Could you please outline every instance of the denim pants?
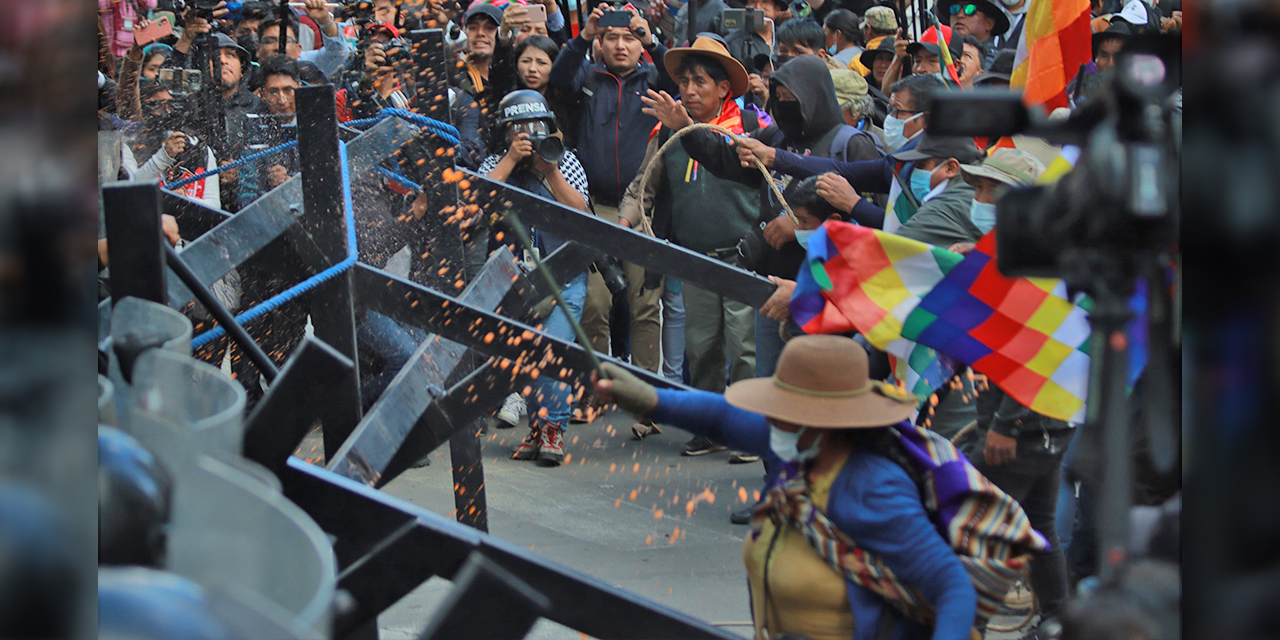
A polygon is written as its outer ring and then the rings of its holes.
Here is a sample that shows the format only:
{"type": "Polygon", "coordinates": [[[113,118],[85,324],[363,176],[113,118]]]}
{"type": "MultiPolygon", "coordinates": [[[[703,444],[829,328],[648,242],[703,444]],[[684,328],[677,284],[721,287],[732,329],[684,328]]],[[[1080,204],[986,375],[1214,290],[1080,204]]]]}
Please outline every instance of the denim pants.
{"type": "MultiPolygon", "coordinates": [[[[562,429],[568,425],[572,410],[572,390],[569,385],[549,375],[540,375],[533,383],[532,393],[527,397],[527,405],[530,427],[535,426],[539,420],[544,424],[553,423],[562,429]],[[545,408],[548,415],[539,418],[539,412],[545,408]]],[[[561,293],[567,308],[576,320],[581,319],[587,292],[588,274],[584,272],[573,279],[565,286],[561,293]]],[[[544,321],[543,334],[571,342],[575,341],[574,332],[563,311],[557,308],[544,321]]]]}
{"type": "Polygon", "coordinates": [[[662,376],[676,382],[682,382],[685,357],[685,337],[684,333],[685,313],[680,281],[673,278],[666,278],[662,298],[662,376]]]}
{"type": "MultiPolygon", "coordinates": [[[[757,311],[755,311],[755,330],[756,350],[755,377],[771,377],[775,372],[778,360],[785,344],[779,332],[780,323],[767,317],[757,311]]],[[[793,319],[787,319],[788,329],[792,337],[804,335],[803,331],[793,319]]]]}
{"type": "Polygon", "coordinates": [[[384,314],[369,310],[357,326],[357,341],[383,358],[385,364],[381,372],[366,379],[361,385],[362,403],[366,411],[370,408],[408,361],[419,345],[430,336],[427,332],[417,327],[400,324],[384,314]]]}
{"type": "Polygon", "coordinates": [[[1051,547],[1047,553],[1034,555],[1030,564],[1032,586],[1040,603],[1041,616],[1048,617],[1060,614],[1068,596],[1065,554],[1057,534],[1056,512],[1062,475],[1062,460],[1075,433],[1075,428],[1046,431],[1028,429],[1017,437],[1015,459],[998,466],[991,466],[984,461],[983,450],[988,430],[984,428],[978,432],[978,445],[970,458],[976,469],[1022,506],[1032,527],[1047,539],[1051,547]]]}

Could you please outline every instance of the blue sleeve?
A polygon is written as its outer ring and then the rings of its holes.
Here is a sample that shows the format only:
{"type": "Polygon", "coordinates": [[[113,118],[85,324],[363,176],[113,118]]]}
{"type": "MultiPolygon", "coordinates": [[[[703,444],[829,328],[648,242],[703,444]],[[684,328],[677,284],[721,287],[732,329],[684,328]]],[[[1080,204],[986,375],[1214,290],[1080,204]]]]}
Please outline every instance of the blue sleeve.
{"type": "Polygon", "coordinates": [[[800,178],[804,178],[828,172],[833,172],[847,179],[856,190],[878,193],[888,193],[889,187],[888,176],[892,176],[892,169],[887,158],[854,162],[847,162],[829,158],[810,155],[805,156],[778,149],[774,161],[774,170],[800,178]]]}
{"type": "Polygon", "coordinates": [[[547,16],[546,27],[549,33],[557,32],[564,28],[565,24],[565,19],[563,11],[556,10],[558,11],[547,16]]]}
{"type": "Polygon", "coordinates": [[[882,229],[883,227],[886,211],[869,200],[862,198],[855,205],[850,213],[851,219],[863,226],[870,227],[874,229],[882,229]]]}
{"type": "Polygon", "coordinates": [[[584,61],[591,46],[590,42],[579,36],[570,39],[564,48],[557,56],[554,62],[549,75],[549,83],[561,90],[576,94],[581,88],[585,71],[584,61]]]}
{"type": "Polygon", "coordinates": [[[315,63],[326,77],[331,77],[338,71],[342,69],[353,50],[341,36],[331,37],[322,33],[322,41],[323,45],[321,49],[303,52],[300,56],[301,60],[309,61],[315,63]]]}
{"type": "Polygon", "coordinates": [[[736,450],[745,451],[763,456],[772,456],[769,446],[769,427],[764,416],[734,407],[727,402],[722,395],[703,391],[666,390],[657,389],[658,404],[648,417],[658,423],[668,424],[715,441],[736,450]]]}
{"type": "Polygon", "coordinates": [[[827,514],[836,526],[865,549],[878,555],[899,578],[920,590],[937,611],[932,640],[967,640],[976,617],[977,596],[970,577],[959,559],[928,518],[917,487],[904,470],[892,461],[879,455],[855,453],[846,464],[845,472],[856,466],[856,472],[841,473],[832,488],[827,514]]]}

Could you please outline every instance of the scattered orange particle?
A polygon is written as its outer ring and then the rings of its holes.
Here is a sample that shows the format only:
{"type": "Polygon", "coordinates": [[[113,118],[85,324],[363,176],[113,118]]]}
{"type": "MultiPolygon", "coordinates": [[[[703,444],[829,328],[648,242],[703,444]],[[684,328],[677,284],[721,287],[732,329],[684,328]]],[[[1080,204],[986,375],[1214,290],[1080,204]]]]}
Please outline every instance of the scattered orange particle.
{"type": "Polygon", "coordinates": [[[633,473],[638,473],[639,469],[639,464],[638,462],[634,464],[633,469],[633,473]]]}
{"type": "Polygon", "coordinates": [[[609,468],[609,473],[612,473],[616,471],[616,467],[617,467],[616,463],[611,463],[610,467],[609,468]]]}
{"type": "Polygon", "coordinates": [[[622,499],[620,498],[615,501],[615,508],[619,508],[622,501],[622,499]]]}
{"type": "Polygon", "coordinates": [[[657,509],[654,513],[654,518],[655,520],[659,520],[663,517],[664,513],[665,512],[661,509],[657,509]]]}
{"type": "Polygon", "coordinates": [[[638,490],[633,489],[630,493],[629,497],[631,501],[635,501],[638,495],[638,490]]]}
{"type": "Polygon", "coordinates": [[[653,537],[652,535],[648,535],[645,540],[645,544],[646,546],[650,546],[651,545],[653,541],[653,537]]]}
{"type": "Polygon", "coordinates": [[[671,535],[669,543],[670,545],[674,545],[677,540],[682,533],[677,525],[671,535]]]}
{"type": "Polygon", "coordinates": [[[566,454],[564,460],[564,464],[570,464],[572,459],[572,454],[566,454]]]}
{"type": "Polygon", "coordinates": [[[538,413],[538,416],[545,419],[548,415],[548,411],[547,407],[541,407],[538,413]]]}
{"type": "Polygon", "coordinates": [[[458,184],[459,188],[465,190],[470,189],[471,185],[470,181],[463,179],[458,184]]]}
{"type": "Polygon", "coordinates": [[[487,344],[492,343],[495,337],[493,333],[489,332],[484,336],[483,341],[487,344]]]}
{"type": "Polygon", "coordinates": [[[739,501],[743,502],[747,502],[748,498],[748,494],[745,487],[739,487],[738,494],[739,501]]]}

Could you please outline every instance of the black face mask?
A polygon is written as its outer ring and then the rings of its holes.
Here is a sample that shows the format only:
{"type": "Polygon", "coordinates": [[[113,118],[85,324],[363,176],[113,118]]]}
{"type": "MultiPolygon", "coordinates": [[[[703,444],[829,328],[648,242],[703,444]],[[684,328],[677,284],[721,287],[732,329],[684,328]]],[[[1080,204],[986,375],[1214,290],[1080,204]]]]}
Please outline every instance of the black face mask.
{"type": "Polygon", "coordinates": [[[798,100],[783,101],[776,100],[771,111],[774,121],[782,131],[789,141],[798,142],[802,137],[804,129],[804,121],[801,104],[798,100]]]}

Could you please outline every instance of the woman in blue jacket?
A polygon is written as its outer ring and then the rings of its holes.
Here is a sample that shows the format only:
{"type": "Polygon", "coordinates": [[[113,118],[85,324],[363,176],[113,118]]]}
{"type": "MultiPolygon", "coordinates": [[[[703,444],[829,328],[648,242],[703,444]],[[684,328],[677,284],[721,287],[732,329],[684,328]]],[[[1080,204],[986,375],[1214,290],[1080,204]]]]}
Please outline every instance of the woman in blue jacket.
{"type": "Polygon", "coordinates": [[[755,509],[752,532],[743,547],[756,638],[763,640],[780,633],[792,633],[813,639],[924,638],[958,640],[972,637],[978,598],[968,571],[926,513],[920,491],[905,467],[886,456],[885,440],[893,437],[888,427],[909,417],[918,400],[892,386],[869,379],[866,353],[856,342],[839,336],[805,336],[792,339],[783,350],[774,376],[736,382],[722,396],[702,391],[657,390],[618,368],[604,365],[609,378],[595,383],[598,396],[629,411],[764,457],[770,470],[765,496],[755,509]],[[912,594],[930,610],[928,625],[899,615],[882,594],[897,590],[912,594]],[[833,562],[845,567],[864,562],[893,572],[889,579],[869,589],[833,568],[833,562]],[[838,548],[844,550],[837,559],[826,557],[838,548]]]}

